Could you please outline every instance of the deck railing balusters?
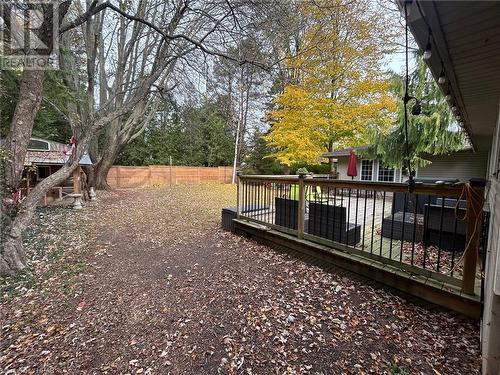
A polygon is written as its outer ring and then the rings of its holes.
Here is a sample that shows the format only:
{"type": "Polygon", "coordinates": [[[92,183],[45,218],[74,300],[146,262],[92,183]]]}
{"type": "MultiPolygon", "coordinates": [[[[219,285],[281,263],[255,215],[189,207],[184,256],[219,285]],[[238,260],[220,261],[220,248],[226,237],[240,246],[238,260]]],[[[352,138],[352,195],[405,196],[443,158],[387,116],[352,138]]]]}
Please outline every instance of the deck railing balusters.
{"type": "Polygon", "coordinates": [[[404,194],[403,212],[402,221],[401,237],[400,254],[399,259],[401,263],[402,261],[404,248],[405,236],[405,226],[406,212],[408,200],[411,197],[405,193],[404,194]]]}
{"type": "MultiPolygon", "coordinates": [[[[359,196],[359,189],[356,189],[356,200],[355,217],[355,236],[357,232],[358,212],[359,196]]],[[[357,242],[354,243],[354,248],[356,248],[357,242]]]]}
{"type": "Polygon", "coordinates": [[[455,216],[454,223],[454,232],[451,251],[452,251],[451,263],[450,267],[451,271],[450,275],[453,276],[454,272],[454,266],[456,247],[457,228],[458,224],[458,220],[455,216]]]}
{"type": "MultiPolygon", "coordinates": [[[[376,190],[372,191],[373,195],[373,205],[372,220],[371,235],[371,239],[370,252],[372,255],[373,251],[373,245],[375,229],[375,217],[376,199],[376,190]]],[[[382,215],[383,217],[383,212],[382,215]]]]}
{"type": "Polygon", "coordinates": [[[364,204],[363,223],[362,248],[365,252],[365,244],[366,226],[366,222],[367,204],[367,190],[364,190],[364,204]]]}
{"type": "Polygon", "coordinates": [[[442,202],[441,207],[439,231],[438,248],[438,253],[437,260],[436,269],[439,273],[441,256],[442,236],[443,224],[444,212],[445,202],[446,198],[442,196],[442,202]]]}
{"type": "Polygon", "coordinates": [[[412,246],[411,253],[411,265],[414,265],[414,258],[415,246],[416,232],[418,223],[418,219],[417,215],[418,211],[418,201],[419,195],[415,193],[415,203],[413,217],[414,224],[413,227],[412,246]]]}
{"type": "Polygon", "coordinates": [[[330,222],[329,218],[330,212],[330,203],[329,205],[330,199],[330,187],[327,187],[327,191],[326,208],[326,218],[325,233],[325,237],[328,238],[329,234],[329,228],[330,222]]]}
{"type": "MultiPolygon", "coordinates": [[[[381,228],[380,239],[380,244],[379,255],[382,256],[383,240],[383,236],[384,220],[382,219],[381,228]]],[[[385,214],[385,207],[386,197],[386,193],[384,190],[383,195],[382,214],[382,218],[385,214]]]]}
{"type": "Polygon", "coordinates": [[[346,245],[350,244],[349,243],[349,235],[350,231],[349,229],[350,223],[350,219],[351,201],[351,188],[348,188],[348,198],[347,217],[347,221],[346,228],[347,226],[346,241],[346,245]]]}
{"type": "Polygon", "coordinates": [[[394,231],[394,210],[392,207],[391,212],[391,230],[390,237],[389,254],[389,258],[392,259],[392,250],[394,231]]]}
{"type": "Polygon", "coordinates": [[[404,184],[392,183],[370,183],[357,181],[329,180],[308,178],[265,176],[252,177],[240,175],[238,179],[236,216],[240,219],[256,221],[305,239],[344,249],[388,264],[414,267],[410,270],[424,269],[428,273],[437,274],[463,284],[464,292],[469,293],[474,289],[475,274],[470,255],[467,284],[461,272],[456,272],[457,260],[464,248],[464,241],[474,235],[474,242],[483,241],[485,233],[481,231],[479,241],[470,221],[462,222],[455,216],[455,204],[458,208],[459,217],[464,216],[464,203],[470,204],[466,196],[461,197],[461,186],[417,186],[415,193],[410,194],[404,184]]]}
{"type": "Polygon", "coordinates": [[[422,246],[423,244],[423,261],[422,266],[425,270],[426,268],[427,244],[428,244],[429,238],[428,227],[429,223],[429,219],[431,204],[431,197],[429,194],[427,202],[427,207],[425,210],[424,228],[423,230],[424,236],[422,246]]]}

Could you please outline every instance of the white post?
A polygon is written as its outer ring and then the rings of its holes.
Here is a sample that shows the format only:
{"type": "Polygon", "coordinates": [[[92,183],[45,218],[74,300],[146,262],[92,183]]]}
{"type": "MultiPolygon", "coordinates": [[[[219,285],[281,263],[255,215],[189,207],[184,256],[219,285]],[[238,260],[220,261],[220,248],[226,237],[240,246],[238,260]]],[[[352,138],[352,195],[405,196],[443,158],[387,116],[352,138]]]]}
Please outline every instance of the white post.
{"type": "Polygon", "coordinates": [[[170,187],[172,187],[172,158],[173,157],[169,156],[169,162],[170,166],[169,170],[170,174],[169,172],[170,178],[170,187]]]}
{"type": "Polygon", "coordinates": [[[234,184],[236,183],[236,179],[237,159],[239,142],[239,138],[241,122],[239,120],[238,122],[237,131],[236,135],[235,146],[234,158],[233,165],[232,180],[232,184],[234,184]]]}

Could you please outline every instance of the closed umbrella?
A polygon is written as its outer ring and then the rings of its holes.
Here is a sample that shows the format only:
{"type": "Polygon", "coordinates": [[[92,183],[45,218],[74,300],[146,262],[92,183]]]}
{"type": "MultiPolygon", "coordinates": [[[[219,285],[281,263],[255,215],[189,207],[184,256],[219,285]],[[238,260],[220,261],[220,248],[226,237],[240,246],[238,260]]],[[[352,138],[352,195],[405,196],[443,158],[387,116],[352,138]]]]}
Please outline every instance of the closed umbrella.
{"type": "Polygon", "coordinates": [[[356,175],[357,177],[357,157],[353,150],[351,150],[350,153],[348,161],[347,175],[352,177],[353,180],[356,175]]]}

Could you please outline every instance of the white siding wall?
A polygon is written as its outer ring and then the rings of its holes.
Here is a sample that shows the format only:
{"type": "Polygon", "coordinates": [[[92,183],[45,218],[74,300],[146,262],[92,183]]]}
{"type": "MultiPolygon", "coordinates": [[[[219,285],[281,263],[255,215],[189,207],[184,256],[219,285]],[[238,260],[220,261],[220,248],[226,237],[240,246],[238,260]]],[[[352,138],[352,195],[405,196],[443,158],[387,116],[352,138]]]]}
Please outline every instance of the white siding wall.
{"type": "MultiPolygon", "coordinates": [[[[348,159],[348,157],[338,157],[337,172],[338,170],[339,175],[339,179],[346,180],[351,180],[352,178],[351,177],[347,175],[348,159]]],[[[358,165],[358,174],[354,179],[355,180],[360,180],[360,165],[358,165]]]]}
{"type": "Polygon", "coordinates": [[[488,152],[459,151],[448,155],[440,155],[430,156],[429,160],[433,163],[427,166],[419,168],[416,175],[417,177],[436,178],[455,178],[461,180],[468,180],[472,178],[487,178],[488,152]]]}
{"type": "MultiPolygon", "coordinates": [[[[346,180],[352,180],[352,178],[347,175],[348,157],[338,157],[337,170],[339,174],[339,179],[346,180]]],[[[379,161],[374,159],[373,166],[373,181],[378,181],[378,175],[379,161]]],[[[354,181],[359,181],[361,177],[361,160],[362,159],[358,158],[358,162],[357,169],[358,175],[354,177],[354,181]]],[[[395,170],[395,182],[400,182],[401,174],[401,170],[395,170]]]]}
{"type": "Polygon", "coordinates": [[[489,177],[490,182],[489,193],[487,198],[490,209],[490,222],[487,253],[486,258],[485,283],[484,290],[484,310],[481,328],[481,338],[483,361],[482,372],[486,375],[495,375],[500,374],[500,253],[499,249],[500,241],[500,180],[496,173],[499,167],[500,147],[500,110],[499,112],[496,129],[494,138],[492,142],[491,154],[489,162],[489,177]]]}

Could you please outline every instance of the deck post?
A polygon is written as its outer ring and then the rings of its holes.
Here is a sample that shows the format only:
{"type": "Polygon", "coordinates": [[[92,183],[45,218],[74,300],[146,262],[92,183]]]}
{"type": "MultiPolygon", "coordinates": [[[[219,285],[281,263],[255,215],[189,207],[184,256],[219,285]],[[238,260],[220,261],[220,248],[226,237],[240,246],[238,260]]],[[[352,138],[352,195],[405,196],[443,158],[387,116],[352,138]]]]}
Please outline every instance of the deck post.
{"type": "Polygon", "coordinates": [[[477,263],[479,255],[479,250],[482,227],[483,210],[484,200],[484,186],[479,186],[471,181],[468,195],[466,208],[467,216],[466,243],[466,247],[464,257],[464,263],[462,285],[462,292],[470,295],[474,295],[475,287],[475,280],[477,268],[477,263]]]}
{"type": "Polygon", "coordinates": [[[240,193],[241,195],[240,188],[240,172],[237,172],[236,175],[237,194],[237,218],[240,219],[240,193]]]}
{"type": "Polygon", "coordinates": [[[80,178],[80,166],[77,166],[73,171],[73,193],[75,194],[79,194],[80,192],[79,180],[80,178]]]}
{"type": "Polygon", "coordinates": [[[299,194],[298,214],[297,225],[297,232],[298,238],[303,238],[304,233],[305,221],[305,194],[304,181],[305,175],[303,174],[299,174],[298,186],[299,194]]]}

